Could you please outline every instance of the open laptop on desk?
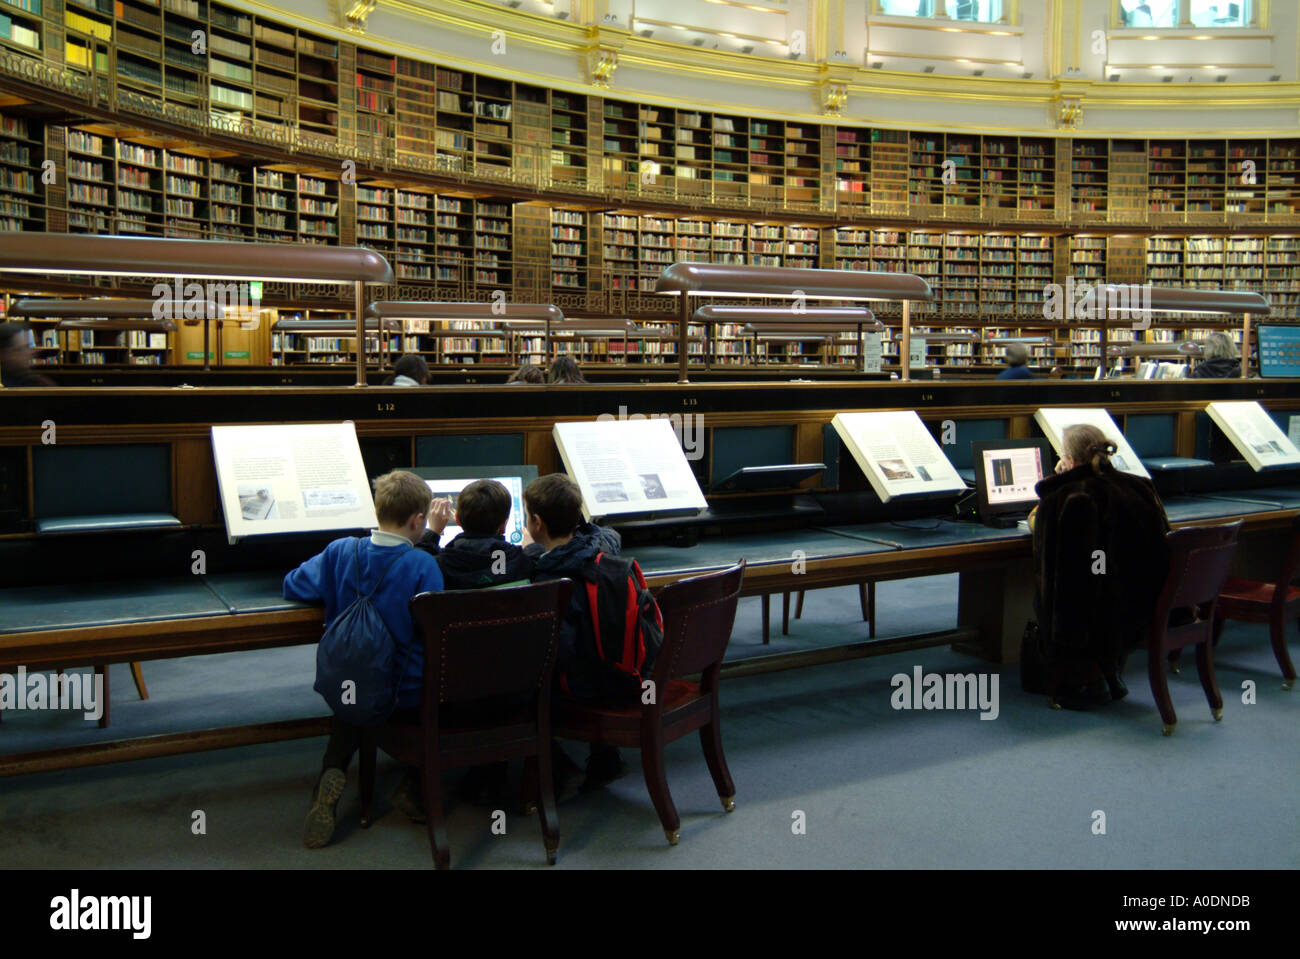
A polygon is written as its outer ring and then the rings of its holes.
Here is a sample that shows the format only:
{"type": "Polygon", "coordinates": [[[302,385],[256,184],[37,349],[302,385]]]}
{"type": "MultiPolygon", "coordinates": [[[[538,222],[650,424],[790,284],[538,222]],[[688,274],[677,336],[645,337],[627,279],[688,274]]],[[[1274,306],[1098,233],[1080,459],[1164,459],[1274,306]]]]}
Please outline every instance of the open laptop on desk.
{"type": "Polygon", "coordinates": [[[1029,513],[1039,501],[1034,487],[1048,473],[1053,454],[1050,442],[1045,438],[1038,439],[979,441],[972,442],[972,456],[981,523],[998,528],[1010,527],[1026,521],[1029,513]]]}

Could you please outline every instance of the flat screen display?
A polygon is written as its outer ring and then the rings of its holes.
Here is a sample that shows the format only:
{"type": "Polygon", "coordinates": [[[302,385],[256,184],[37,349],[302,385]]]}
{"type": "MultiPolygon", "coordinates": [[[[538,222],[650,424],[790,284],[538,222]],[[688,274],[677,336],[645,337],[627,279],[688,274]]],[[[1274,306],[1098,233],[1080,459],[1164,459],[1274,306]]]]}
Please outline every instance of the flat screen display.
{"type": "Polygon", "coordinates": [[[522,500],[523,478],[519,476],[491,476],[487,477],[443,478],[424,478],[435,498],[448,498],[452,501],[453,523],[446,527],[440,541],[440,546],[445,547],[464,530],[454,524],[454,517],[458,495],[465,487],[476,479],[483,478],[492,479],[502,484],[510,492],[512,504],[511,511],[506,523],[505,538],[507,542],[517,545],[523,544],[524,514],[522,500]]]}

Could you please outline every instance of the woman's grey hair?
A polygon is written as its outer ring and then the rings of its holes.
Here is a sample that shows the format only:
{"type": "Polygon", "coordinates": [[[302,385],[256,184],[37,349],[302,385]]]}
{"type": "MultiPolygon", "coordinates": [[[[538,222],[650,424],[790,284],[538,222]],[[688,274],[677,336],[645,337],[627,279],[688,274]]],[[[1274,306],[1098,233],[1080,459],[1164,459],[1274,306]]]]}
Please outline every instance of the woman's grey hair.
{"type": "Polygon", "coordinates": [[[1006,360],[1009,366],[1022,366],[1027,364],[1030,356],[1028,347],[1024,343],[1013,342],[1008,345],[1006,349],[1006,360]]]}
{"type": "Polygon", "coordinates": [[[1202,341],[1202,356],[1203,360],[1222,359],[1239,359],[1239,353],[1235,344],[1230,337],[1221,332],[1212,332],[1202,341]]]}

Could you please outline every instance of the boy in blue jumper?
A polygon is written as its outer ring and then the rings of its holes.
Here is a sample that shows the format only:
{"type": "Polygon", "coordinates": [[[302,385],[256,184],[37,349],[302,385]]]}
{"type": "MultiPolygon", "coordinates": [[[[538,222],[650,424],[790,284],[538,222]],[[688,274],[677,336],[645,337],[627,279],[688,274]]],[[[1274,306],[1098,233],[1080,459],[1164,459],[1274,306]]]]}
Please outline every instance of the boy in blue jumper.
{"type": "MultiPolygon", "coordinates": [[[[399,682],[398,711],[409,718],[420,705],[423,664],[423,646],[409,611],[409,599],[421,592],[442,590],[444,581],[437,563],[428,553],[414,548],[429,527],[440,534],[450,518],[450,504],[445,500],[434,501],[426,481],[407,471],[393,471],[375,480],[375,508],[380,527],[359,542],[360,588],[366,594],[384,577],[371,601],[395,639],[398,661],[406,664],[399,682]]],[[[308,602],[324,602],[326,627],[357,598],[357,538],[344,536],[285,576],[283,588],[285,598],[308,602]]],[[[346,769],[359,747],[361,728],[344,723],[335,717],[304,833],[304,843],[309,849],[325,846],[333,835],[338,802],[346,785],[346,769]]]]}

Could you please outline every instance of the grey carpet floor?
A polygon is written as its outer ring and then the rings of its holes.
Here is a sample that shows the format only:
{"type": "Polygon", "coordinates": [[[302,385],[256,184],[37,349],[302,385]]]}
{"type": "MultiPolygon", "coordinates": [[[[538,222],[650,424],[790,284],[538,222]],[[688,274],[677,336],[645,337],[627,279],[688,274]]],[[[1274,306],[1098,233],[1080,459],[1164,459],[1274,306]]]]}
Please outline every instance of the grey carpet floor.
{"type": "MultiPolygon", "coordinates": [[[[1215,659],[1226,702],[1224,722],[1213,722],[1191,664],[1170,683],[1180,725],[1172,738],[1162,737],[1140,653],[1129,663],[1129,699],[1092,713],[1058,712],[1020,691],[1015,667],[1000,672],[998,719],[981,721],[977,712],[894,710],[890,677],[919,665],[927,672],[999,672],[996,668],[943,647],[728,681],[723,686],[723,735],[738,794],[735,813],[723,814],[694,736],[668,746],[668,777],[683,822],[680,846],[668,848],[641,779],[637,753],[625,751],[630,773],[615,784],[562,805],[559,868],[1294,868],[1300,864],[1300,770],[1295,747],[1300,691],[1283,691],[1263,626],[1229,625],[1215,659]],[[1256,685],[1256,703],[1243,704],[1244,683],[1256,685]]],[[[390,809],[368,830],[360,830],[354,765],[335,844],[314,852],[301,847],[301,827],[324,741],[313,739],[0,780],[0,866],[74,868],[430,868],[426,832],[390,809]],[[207,833],[195,836],[191,824],[201,810],[207,833]]],[[[313,646],[146,663],[151,700],[138,702],[125,667],[113,669],[113,727],[102,732],[69,714],[6,712],[0,731],[0,751],[9,752],[126,736],[318,715],[325,709],[312,690],[313,646]]],[[[809,592],[803,617],[781,638],[779,597],[773,598],[773,643],[761,646],[758,599],[743,600],[728,658],[865,639],[854,588],[809,592]]],[[[493,810],[448,803],[453,867],[545,868],[537,821],[506,807],[504,836],[492,832],[493,810]]],[[[955,575],[881,584],[877,589],[880,637],[948,628],[956,623],[955,575]]],[[[397,767],[380,762],[380,805],[396,783],[397,767]]],[[[569,754],[581,761],[584,746],[568,744],[569,754]]]]}

